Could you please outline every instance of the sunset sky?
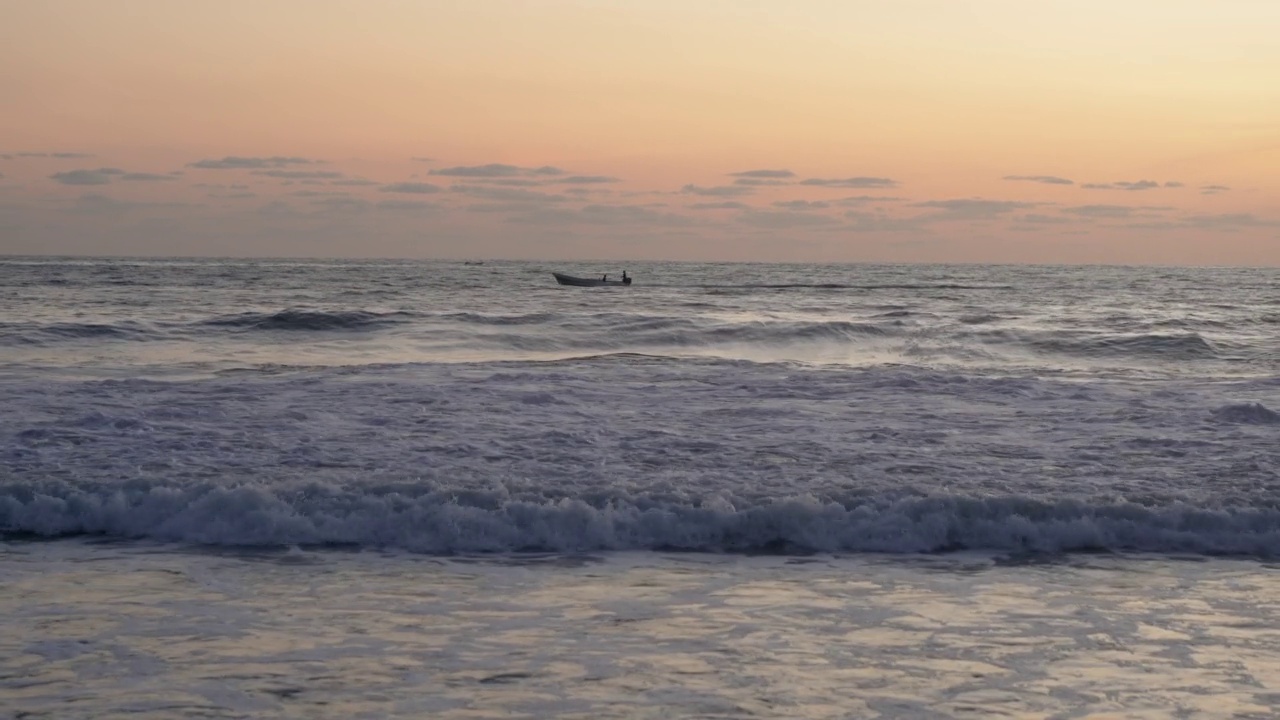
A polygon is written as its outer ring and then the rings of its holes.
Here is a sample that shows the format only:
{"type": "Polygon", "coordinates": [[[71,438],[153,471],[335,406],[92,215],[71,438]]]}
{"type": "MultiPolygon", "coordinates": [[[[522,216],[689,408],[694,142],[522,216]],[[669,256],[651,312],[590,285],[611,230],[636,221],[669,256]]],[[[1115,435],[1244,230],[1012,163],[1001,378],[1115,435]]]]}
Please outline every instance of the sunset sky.
{"type": "Polygon", "coordinates": [[[1280,265],[1280,1],[1259,0],[0,0],[0,254],[34,254],[681,260],[1050,262],[1280,265]]]}

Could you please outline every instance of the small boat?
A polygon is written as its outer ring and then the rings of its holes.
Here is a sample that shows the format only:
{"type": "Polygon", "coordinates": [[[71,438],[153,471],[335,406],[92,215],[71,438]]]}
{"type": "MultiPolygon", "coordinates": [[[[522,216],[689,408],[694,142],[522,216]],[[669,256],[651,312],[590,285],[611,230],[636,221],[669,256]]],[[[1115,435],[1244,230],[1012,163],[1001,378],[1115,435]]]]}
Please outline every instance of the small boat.
{"type": "Polygon", "coordinates": [[[632,280],[624,271],[622,279],[609,280],[606,275],[599,278],[583,278],[554,272],[552,273],[559,285],[579,286],[584,287],[607,286],[629,286],[632,280]]]}

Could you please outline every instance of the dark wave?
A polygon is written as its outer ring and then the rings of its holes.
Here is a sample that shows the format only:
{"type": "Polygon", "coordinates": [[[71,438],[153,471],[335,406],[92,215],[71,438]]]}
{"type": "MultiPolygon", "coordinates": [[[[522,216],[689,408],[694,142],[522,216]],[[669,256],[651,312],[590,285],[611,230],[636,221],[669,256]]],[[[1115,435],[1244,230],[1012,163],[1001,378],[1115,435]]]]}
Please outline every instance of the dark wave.
{"type": "Polygon", "coordinates": [[[413,315],[404,311],[380,312],[360,310],[332,311],[294,309],[289,309],[273,313],[244,313],[213,318],[200,322],[202,326],[245,330],[294,331],[329,331],[367,329],[373,327],[406,321],[413,315]]]}
{"type": "Polygon", "coordinates": [[[114,323],[82,323],[68,322],[44,324],[30,322],[22,323],[0,323],[0,340],[20,344],[37,345],[50,343],[85,340],[146,340],[155,334],[154,330],[138,323],[125,321],[114,323]]]}
{"type": "Polygon", "coordinates": [[[983,342],[1025,346],[1040,353],[1091,358],[1155,358],[1165,360],[1197,360],[1220,359],[1221,349],[1198,333],[1172,334],[1147,333],[1119,335],[1055,332],[1037,333],[1022,331],[996,330],[972,335],[983,342]]]}
{"type": "Polygon", "coordinates": [[[503,326],[512,325],[534,325],[547,323],[557,319],[556,315],[549,313],[503,314],[484,314],[472,312],[459,312],[440,315],[441,319],[470,324],[503,326]]]}
{"type": "Polygon", "coordinates": [[[955,496],[872,498],[845,502],[801,496],[756,504],[717,497],[691,501],[661,496],[541,499],[514,499],[500,493],[400,487],[376,491],[315,485],[283,493],[256,486],[186,488],[136,485],[88,492],[61,484],[0,486],[0,535],[47,537],[99,535],[225,546],[340,545],[400,549],[432,554],[540,551],[572,552],[595,551],[814,552],[936,553],[965,550],[1057,553],[1087,551],[1219,554],[1272,557],[1280,553],[1280,509],[1273,507],[1198,507],[1179,503],[1155,505],[1121,501],[1095,502],[1079,499],[1041,500],[1025,496],[973,497],[955,496]]]}
{"type": "Polygon", "coordinates": [[[1183,360],[1216,358],[1219,353],[1215,346],[1199,334],[1144,334],[1114,337],[1099,337],[1080,340],[1062,341],[1048,340],[1037,342],[1040,347],[1054,351],[1093,357],[1102,356],[1118,357],[1129,356],[1157,357],[1183,360]]]}
{"type": "MultiPolygon", "coordinates": [[[[848,283],[761,283],[736,285],[724,284],[713,284],[686,286],[709,290],[780,290],[803,289],[836,290],[1013,290],[1013,286],[948,283],[874,283],[870,284],[848,283]]],[[[670,287],[666,285],[652,285],[656,287],[670,287]]]]}

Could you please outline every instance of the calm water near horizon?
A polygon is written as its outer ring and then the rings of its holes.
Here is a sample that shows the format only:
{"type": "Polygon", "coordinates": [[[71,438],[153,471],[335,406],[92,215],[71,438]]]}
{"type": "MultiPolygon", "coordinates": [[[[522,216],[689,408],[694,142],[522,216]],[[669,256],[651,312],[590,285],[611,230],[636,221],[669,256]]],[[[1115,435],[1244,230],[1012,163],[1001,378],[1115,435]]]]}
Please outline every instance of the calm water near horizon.
{"type": "Polygon", "coordinates": [[[1280,688],[1280,269],[897,265],[832,265],[0,258],[0,683],[0,717],[631,717],[800,718],[897,717],[1274,717],[1280,688]],[[612,274],[635,277],[631,288],[560,288],[549,273],[612,274]]]}

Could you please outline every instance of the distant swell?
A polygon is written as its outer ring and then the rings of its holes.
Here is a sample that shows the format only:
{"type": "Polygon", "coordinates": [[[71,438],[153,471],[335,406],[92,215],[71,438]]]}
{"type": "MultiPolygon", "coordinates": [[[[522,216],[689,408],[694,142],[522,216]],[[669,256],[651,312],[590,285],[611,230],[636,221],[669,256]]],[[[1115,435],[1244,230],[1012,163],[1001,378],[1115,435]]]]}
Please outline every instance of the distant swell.
{"type": "Polygon", "coordinates": [[[844,290],[1010,290],[1011,286],[946,283],[894,283],[872,284],[820,283],[768,283],[762,284],[727,285],[702,285],[697,287],[714,290],[737,289],[757,289],[780,290],[803,289],[844,290]]]}
{"type": "Polygon", "coordinates": [[[1193,360],[1218,358],[1220,354],[1217,347],[1199,334],[1149,334],[1115,335],[1067,333],[1063,332],[1030,335],[995,331],[982,335],[984,340],[1026,345],[1035,350],[1045,353],[1093,358],[1117,358],[1132,357],[1155,358],[1166,360],[1193,360]]]}
{"type": "Polygon", "coordinates": [[[456,496],[445,492],[422,494],[369,494],[319,485],[284,496],[253,486],[190,489],[151,487],[93,493],[61,487],[7,487],[0,493],[0,533],[53,538],[88,534],[225,546],[344,545],[399,549],[432,554],[538,551],[678,550],[733,553],[755,551],[932,553],[965,550],[1048,553],[1086,551],[1222,554],[1271,557],[1280,554],[1280,510],[1272,507],[1198,507],[1181,504],[1155,506],[1123,502],[1096,504],[1081,500],[1038,500],[1023,496],[981,497],[911,497],[847,504],[800,497],[764,504],[740,505],[715,497],[694,503],[643,497],[601,504],[575,499],[532,501],[493,495],[456,496]]]}
{"type": "Polygon", "coordinates": [[[137,323],[125,321],[116,323],[79,323],[71,322],[44,324],[32,323],[0,323],[0,343],[7,342],[30,345],[83,340],[99,341],[122,340],[146,340],[150,334],[149,330],[137,323]]]}
{"type": "Polygon", "coordinates": [[[334,311],[290,309],[272,313],[244,313],[207,319],[200,324],[207,326],[251,330],[292,331],[324,331],[362,329],[403,320],[408,317],[410,313],[398,312],[376,312],[360,310],[334,311]]]}

